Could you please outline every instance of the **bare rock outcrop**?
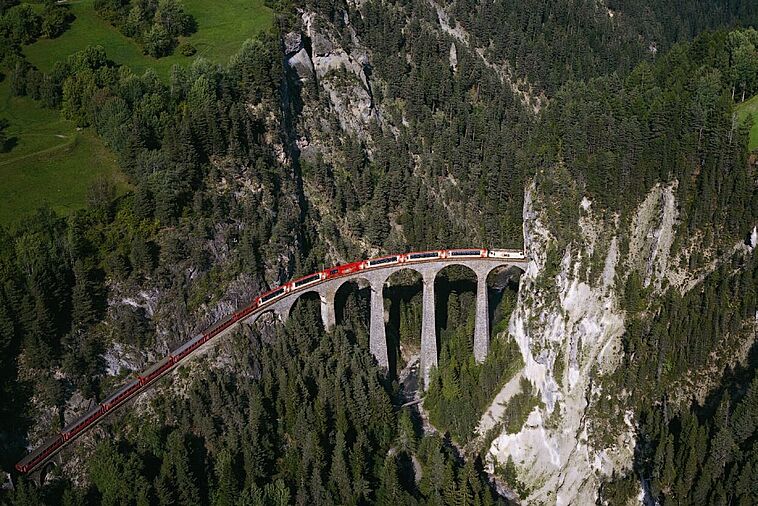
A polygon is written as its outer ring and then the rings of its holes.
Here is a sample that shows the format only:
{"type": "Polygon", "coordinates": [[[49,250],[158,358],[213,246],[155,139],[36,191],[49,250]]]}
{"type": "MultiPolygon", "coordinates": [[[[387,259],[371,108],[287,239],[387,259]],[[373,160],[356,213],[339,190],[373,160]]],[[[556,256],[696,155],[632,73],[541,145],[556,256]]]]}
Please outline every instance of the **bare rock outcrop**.
{"type": "Polygon", "coordinates": [[[652,187],[633,213],[628,228],[620,226],[618,216],[604,219],[593,213],[591,201],[585,196],[579,203],[578,237],[572,238],[565,247],[556,248],[558,241],[545,222],[550,202],[532,185],[527,189],[524,207],[524,243],[530,263],[522,278],[517,306],[511,317],[509,332],[519,345],[525,366],[519,373],[536,387],[540,401],[517,433],[503,432],[492,441],[486,460],[490,471],[510,460],[516,465],[518,478],[529,490],[527,504],[595,504],[600,483],[615,472],[623,474],[631,469],[636,441],[636,418],[626,391],[604,391],[613,381],[605,381],[621,362],[621,346],[627,315],[621,291],[630,275],[635,272],[649,292],[660,297],[667,289],[686,293],[733,254],[750,254],[752,238],[739,242],[719,256],[713,255],[696,272],[678,259],[691,253],[674,250],[676,241],[687,245],[699,236],[685,236],[680,227],[676,191],[678,182],[672,181],[652,187]],[[600,399],[614,399],[612,412],[599,413],[597,407],[600,399]],[[620,244],[626,237],[629,243],[623,254],[620,244]],[[555,261],[556,249],[562,257],[555,261]]]}
{"type": "Polygon", "coordinates": [[[341,129],[346,132],[355,134],[364,139],[370,138],[369,128],[371,124],[379,121],[379,115],[373,99],[370,78],[370,58],[367,49],[361,45],[351,28],[346,14],[346,24],[352,36],[353,43],[348,51],[340,45],[338,36],[317,23],[314,13],[304,12],[302,18],[305,34],[311,42],[313,71],[320,87],[328,98],[328,106],[338,121],[341,129]]]}
{"type": "Polygon", "coordinates": [[[600,393],[591,378],[612,371],[618,363],[620,338],[624,330],[624,316],[616,301],[615,278],[619,257],[616,237],[604,245],[600,239],[603,235],[600,223],[591,216],[590,206],[585,204],[585,214],[581,219],[584,241],[573,244],[565,251],[556,272],[548,272],[548,248],[555,239],[542,221],[540,198],[533,187],[527,191],[524,210],[525,246],[531,262],[522,278],[518,304],[510,323],[510,332],[520,347],[525,366],[521,374],[538,388],[541,403],[533,409],[521,430],[516,434],[503,433],[491,443],[487,460],[492,471],[496,463],[503,464],[510,458],[516,464],[520,479],[530,488],[529,503],[556,504],[593,504],[599,483],[598,476],[630,466],[635,442],[634,432],[625,426],[618,435],[618,445],[599,447],[590,441],[595,421],[586,416],[589,403],[600,393]],[[588,282],[581,267],[596,248],[605,248],[603,269],[594,282],[588,282]]]}

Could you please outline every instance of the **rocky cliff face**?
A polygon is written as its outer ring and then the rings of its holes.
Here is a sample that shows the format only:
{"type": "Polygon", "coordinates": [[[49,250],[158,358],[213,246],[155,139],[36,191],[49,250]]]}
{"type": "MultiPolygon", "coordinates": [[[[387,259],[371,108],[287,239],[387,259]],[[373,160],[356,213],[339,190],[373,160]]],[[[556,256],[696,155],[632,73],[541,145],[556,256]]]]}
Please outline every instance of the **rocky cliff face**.
{"type": "MultiPolygon", "coordinates": [[[[631,272],[636,272],[655,296],[671,288],[684,293],[719,264],[716,255],[694,274],[685,270],[687,251],[680,255],[686,259],[678,262],[672,256],[672,246],[677,238],[676,181],[651,188],[627,227],[619,226],[618,219],[603,221],[594,215],[591,202],[586,198],[575,204],[580,207],[579,234],[560,254],[555,248],[556,240],[545,221],[546,200],[533,185],[527,189],[524,208],[524,240],[530,264],[522,277],[518,305],[511,318],[509,332],[519,345],[526,366],[519,372],[534,385],[541,402],[532,410],[518,434],[502,433],[491,442],[486,459],[491,472],[511,459],[516,466],[518,477],[528,488],[528,504],[591,504],[595,502],[600,483],[614,472],[625,472],[631,469],[636,441],[635,414],[627,405],[627,393],[623,391],[604,391],[603,382],[619,365],[626,315],[619,290],[631,272]],[[611,401],[615,411],[601,418],[593,411],[601,397],[611,401]],[[620,243],[628,240],[628,246],[622,255],[620,243]]],[[[728,253],[752,251],[749,244],[737,243],[728,253]]]]}
{"type": "Polygon", "coordinates": [[[607,234],[600,222],[594,219],[589,200],[582,201],[581,240],[567,248],[560,259],[557,272],[548,272],[548,251],[554,239],[541,218],[541,198],[532,186],[527,192],[524,211],[525,248],[531,261],[522,279],[518,304],[510,323],[510,332],[519,344],[525,364],[522,374],[537,388],[542,402],[532,411],[520,432],[516,434],[503,433],[492,442],[488,457],[490,466],[512,459],[519,470],[519,477],[531,490],[528,502],[567,504],[585,504],[593,502],[598,485],[598,476],[630,465],[635,441],[634,434],[627,425],[621,423],[616,445],[598,448],[590,439],[594,421],[586,415],[593,398],[603,394],[592,378],[613,371],[618,361],[620,338],[624,330],[624,315],[619,306],[615,285],[619,256],[618,239],[614,236],[608,241],[602,240],[607,234]],[[600,272],[585,271],[589,259],[598,253],[603,259],[600,272]]]}
{"type": "Polygon", "coordinates": [[[313,12],[301,12],[303,33],[295,32],[287,34],[284,47],[287,66],[301,89],[303,109],[299,115],[303,122],[299,127],[297,145],[306,159],[315,151],[328,156],[328,146],[343,134],[353,134],[368,142],[372,140],[370,132],[371,127],[381,125],[381,114],[373,99],[370,77],[370,52],[358,40],[346,13],[344,23],[352,42],[347,50],[340,45],[340,36],[331,25],[326,25],[313,12]],[[319,96],[310,96],[314,92],[319,96]]]}

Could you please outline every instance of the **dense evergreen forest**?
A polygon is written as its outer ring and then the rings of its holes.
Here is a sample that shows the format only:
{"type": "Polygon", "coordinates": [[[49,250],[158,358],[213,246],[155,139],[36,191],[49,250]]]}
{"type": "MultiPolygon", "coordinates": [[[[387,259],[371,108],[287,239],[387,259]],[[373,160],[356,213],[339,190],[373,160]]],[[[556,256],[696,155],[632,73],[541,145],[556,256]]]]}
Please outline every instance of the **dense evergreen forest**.
{"type": "Polygon", "coordinates": [[[723,26],[755,26],[758,21],[758,7],[751,1],[722,2],[717,0],[673,1],[657,0],[607,1],[604,8],[594,1],[571,0],[524,2],[504,0],[486,3],[469,0],[454,0],[443,4],[451,4],[455,22],[459,22],[498,61],[508,62],[516,76],[523,77],[538,90],[552,96],[567,82],[616,73],[625,74],[641,61],[653,61],[658,54],[666,52],[677,42],[692,39],[704,31],[723,26]]]}
{"type": "MultiPolygon", "coordinates": [[[[318,304],[299,304],[286,327],[267,337],[251,331],[231,342],[236,359],[230,368],[211,369],[197,373],[182,396],[153,398],[153,420],[142,420],[136,433],[122,430],[132,422],[128,417],[107,430],[112,435],[99,442],[91,457],[89,467],[91,486],[83,490],[60,481],[43,491],[22,484],[11,504],[36,505],[62,497],[62,504],[212,504],[216,505],[359,504],[372,500],[380,504],[496,504],[495,496],[473,463],[458,465],[456,456],[439,437],[422,436],[407,410],[398,411],[391,403],[392,391],[364,345],[356,346],[368,333],[360,311],[346,312],[343,324],[326,334],[321,327],[318,304]]],[[[347,307],[360,307],[354,302],[347,307]]]]}
{"type": "MultiPolygon", "coordinates": [[[[745,237],[753,225],[758,211],[753,169],[747,162],[746,142],[749,126],[734,122],[734,91],[745,81],[750,94],[757,90],[758,67],[751,67],[751,81],[737,76],[735,58],[744,46],[754,53],[758,38],[758,32],[751,29],[743,31],[705,33],[690,44],[678,46],[659,58],[654,65],[643,63],[622,79],[615,75],[565,85],[544,112],[542,134],[549,140],[540,156],[554,169],[539,178],[549,194],[561,192],[561,169],[576,183],[575,191],[593,196],[608,212],[627,211],[640,200],[649,187],[660,181],[678,180],[681,220],[690,234],[705,231],[704,246],[723,244],[725,239],[745,237]]],[[[577,216],[573,214],[556,216],[554,232],[565,236],[577,216]]]]}
{"type": "MultiPolygon", "coordinates": [[[[577,234],[578,201],[587,194],[608,219],[630,220],[633,209],[653,184],[676,180],[682,227],[705,249],[725,250],[748,234],[758,214],[755,162],[746,150],[747,128],[733,119],[734,104],[758,92],[758,31],[733,27],[756,25],[756,5],[751,2],[626,2],[608,2],[606,13],[593,2],[453,2],[450,12],[492,62],[506,63],[528,91],[547,100],[536,116],[476,52],[459,45],[455,72],[449,64],[450,45],[429,2],[305,2],[341,30],[346,48],[352,43],[343,13],[349,13],[350,27],[372,53],[372,98],[399,129],[372,130],[373,146],[351,134],[334,141],[340,159],[300,160],[293,139],[303,101],[320,100],[316,86],[296,83],[282,64],[281,29],[298,28],[293,6],[277,2],[280,21],[275,31],[245,42],[226,67],[199,60],[189,68],[175,67],[168,82],[112,63],[103,47],[89,47],[44,73],[25,60],[22,45],[66,30],[66,8],[48,1],[41,13],[11,0],[0,3],[1,70],[16,95],[32,98],[100,136],[117,157],[131,189],[118,197],[112,180],[102,179],[90,189],[87,208],[62,217],[44,207],[11,230],[0,230],[0,464],[8,470],[22,454],[29,428],[52,434],[63,425],[72,392],[97,401],[122,382],[127,372],[110,375],[104,356],[114,342],[146,350],[150,360],[268,286],[321,267],[328,259],[354,259],[369,252],[478,244],[520,247],[524,187],[534,178],[538,191],[550,198],[548,227],[563,246],[577,234]],[[308,202],[303,183],[312,184],[337,215],[349,216],[350,231],[324,230],[327,218],[308,202]],[[131,304],[135,293],[147,293],[148,302],[131,304]]],[[[231,343],[232,365],[192,371],[181,396],[151,396],[146,420],[116,419],[89,442],[88,482],[82,488],[62,479],[40,490],[21,479],[15,493],[0,496],[8,504],[331,504],[493,504],[497,500],[475,458],[462,463],[447,438],[421,434],[418,421],[397,406],[398,387],[380,374],[367,352],[365,318],[356,300],[347,302],[342,324],[331,334],[321,330],[315,306],[301,305],[287,326],[266,335],[250,328],[231,343]]],[[[704,280],[702,289],[652,302],[634,274],[624,288],[630,320],[624,339],[624,365],[614,380],[636,394],[641,436],[633,473],[609,481],[600,494],[612,502],[637,495],[640,477],[652,496],[666,503],[754,503],[757,469],[755,352],[747,369],[727,373],[705,406],[669,408],[666,391],[688,370],[704,366],[717,343],[744,330],[741,325],[756,312],[756,256],[748,262],[728,262],[704,280]]],[[[469,351],[474,299],[471,291],[449,289],[440,358],[426,402],[433,422],[457,442],[467,442],[482,412],[519,363],[515,342],[495,339],[487,363],[475,365],[469,351]]],[[[101,2],[100,12],[156,56],[167,53],[192,25],[174,2],[101,2]],[[161,13],[177,7],[172,23],[161,13]]],[[[418,333],[419,296],[400,304],[398,348],[418,333]]],[[[513,431],[536,400],[526,383],[507,422],[513,431]]],[[[493,335],[504,330],[516,295],[507,289],[497,308],[493,335]]],[[[693,254],[692,267],[707,261],[693,254]]]]}
{"type": "MultiPolygon", "coordinates": [[[[650,307],[629,289],[629,306],[634,315],[624,337],[624,366],[616,374],[616,387],[628,389],[633,395],[635,408],[640,415],[640,438],[636,449],[634,474],[611,480],[600,495],[615,505],[637,495],[641,478],[649,494],[663,504],[753,504],[755,499],[755,473],[758,456],[756,442],[758,418],[756,362],[758,350],[753,339],[746,365],[719,371],[712,366],[713,351],[719,348],[733,349],[740,340],[755,334],[751,324],[758,310],[758,262],[754,256],[747,262],[724,265],[705,280],[702,290],[694,291],[682,297],[672,293],[655,307],[650,307]],[[672,399],[683,376],[704,370],[721,377],[702,405],[695,403],[677,408],[672,399]]],[[[606,404],[598,407],[599,412],[610,406],[606,404]]]]}

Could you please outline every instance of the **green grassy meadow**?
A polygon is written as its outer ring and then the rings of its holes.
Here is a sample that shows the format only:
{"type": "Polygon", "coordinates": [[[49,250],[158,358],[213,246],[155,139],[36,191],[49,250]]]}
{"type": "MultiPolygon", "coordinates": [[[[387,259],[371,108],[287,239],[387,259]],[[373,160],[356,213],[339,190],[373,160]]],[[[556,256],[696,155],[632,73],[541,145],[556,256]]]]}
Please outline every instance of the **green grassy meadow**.
{"type": "Polygon", "coordinates": [[[117,63],[127,65],[140,75],[148,68],[154,69],[158,75],[165,79],[169,76],[173,65],[186,65],[201,56],[215,63],[224,64],[241,46],[243,41],[253,37],[270,26],[273,19],[273,12],[262,4],[264,0],[182,0],[186,11],[194,16],[197,22],[197,31],[188,37],[180,37],[179,42],[188,42],[196,47],[197,53],[189,58],[175,51],[172,55],[158,59],[143,54],[138,44],[121,33],[98,16],[93,7],[93,0],[73,0],[67,3],[76,18],[66,32],[56,39],[41,39],[23,50],[31,63],[44,71],[50,71],[56,62],[90,45],[100,45],[104,47],[109,58],[117,63]]]}
{"type": "Polygon", "coordinates": [[[737,106],[736,109],[739,121],[743,121],[749,114],[752,114],[753,120],[753,126],[750,135],[749,148],[751,151],[758,148],[758,94],[750,99],[746,100],[737,106]]]}
{"type": "Polygon", "coordinates": [[[0,85],[0,117],[7,119],[10,125],[6,131],[12,146],[11,151],[0,154],[0,225],[15,225],[20,218],[44,204],[48,205],[58,213],[64,215],[75,209],[83,207],[88,188],[98,176],[107,175],[121,181],[118,186],[122,192],[127,187],[120,175],[114,157],[91,130],[78,131],[72,122],[61,119],[58,111],[45,109],[31,99],[24,97],[11,97],[7,80],[0,85]]]}
{"type": "MultiPolygon", "coordinates": [[[[0,117],[11,122],[6,132],[11,141],[11,150],[0,155],[0,225],[13,225],[22,217],[45,203],[61,215],[84,206],[88,188],[98,176],[109,175],[117,179],[120,192],[128,187],[118,169],[115,158],[91,129],[77,130],[73,123],[61,118],[59,111],[46,109],[27,97],[11,97],[8,80],[0,83],[0,117]]],[[[201,56],[215,63],[224,64],[241,46],[243,41],[253,37],[270,26],[273,20],[273,12],[263,5],[263,0],[183,0],[184,7],[197,21],[197,31],[189,37],[180,38],[180,43],[188,41],[198,49],[196,55],[187,57],[177,54],[158,59],[143,55],[139,46],[103,20],[94,11],[93,0],[75,0],[67,2],[76,18],[65,33],[54,39],[41,39],[23,49],[27,59],[43,71],[50,71],[55,63],[90,45],[102,45],[109,58],[117,63],[129,66],[139,74],[152,67],[161,78],[167,79],[174,65],[186,65],[201,56]]]]}

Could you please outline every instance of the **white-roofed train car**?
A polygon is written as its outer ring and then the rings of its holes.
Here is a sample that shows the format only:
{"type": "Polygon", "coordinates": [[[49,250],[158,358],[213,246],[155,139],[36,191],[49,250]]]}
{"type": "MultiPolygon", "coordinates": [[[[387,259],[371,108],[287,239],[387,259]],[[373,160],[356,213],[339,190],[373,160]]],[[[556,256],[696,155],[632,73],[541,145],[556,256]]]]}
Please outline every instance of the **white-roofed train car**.
{"type": "Polygon", "coordinates": [[[287,290],[286,285],[282,285],[270,291],[265,293],[259,297],[259,307],[269,303],[281,297],[286,294],[287,290]]]}
{"type": "Polygon", "coordinates": [[[389,256],[371,259],[366,262],[366,266],[369,268],[391,265],[399,263],[399,255],[393,255],[389,256]]]}
{"type": "Polygon", "coordinates": [[[525,260],[526,258],[522,250],[502,249],[491,249],[487,251],[490,258],[498,258],[518,260],[525,260]]]}
{"type": "Polygon", "coordinates": [[[433,251],[413,252],[405,255],[405,261],[410,262],[417,262],[430,261],[438,259],[442,257],[442,251],[438,250],[433,251]]]}
{"type": "Polygon", "coordinates": [[[298,290],[304,287],[309,286],[322,280],[327,276],[322,272],[318,272],[308,276],[302,277],[291,282],[291,290],[298,290]]]}

